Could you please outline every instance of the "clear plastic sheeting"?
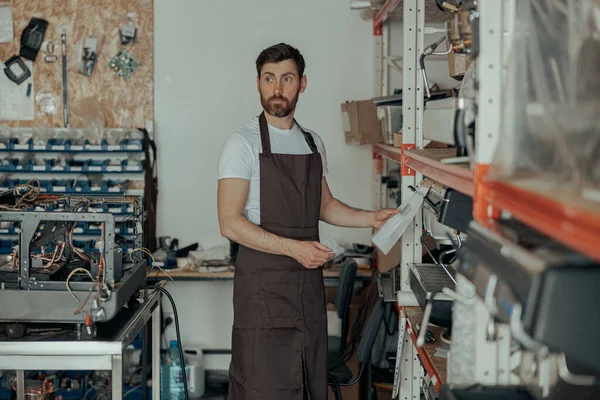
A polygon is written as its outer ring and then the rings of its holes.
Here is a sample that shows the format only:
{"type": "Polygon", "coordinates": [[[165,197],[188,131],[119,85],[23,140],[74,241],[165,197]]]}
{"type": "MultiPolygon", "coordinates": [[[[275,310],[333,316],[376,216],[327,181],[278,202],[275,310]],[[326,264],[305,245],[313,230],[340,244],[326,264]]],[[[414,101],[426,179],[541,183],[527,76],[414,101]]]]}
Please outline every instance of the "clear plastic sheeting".
{"type": "MultiPolygon", "coordinates": [[[[600,188],[600,0],[516,0],[514,37],[512,42],[503,98],[502,134],[499,140],[491,173],[493,178],[508,178],[518,183],[535,182],[534,187],[525,183],[526,188],[535,191],[553,191],[558,188],[583,196],[600,188]]],[[[485,134],[485,127],[479,127],[479,134],[485,134]]]]}

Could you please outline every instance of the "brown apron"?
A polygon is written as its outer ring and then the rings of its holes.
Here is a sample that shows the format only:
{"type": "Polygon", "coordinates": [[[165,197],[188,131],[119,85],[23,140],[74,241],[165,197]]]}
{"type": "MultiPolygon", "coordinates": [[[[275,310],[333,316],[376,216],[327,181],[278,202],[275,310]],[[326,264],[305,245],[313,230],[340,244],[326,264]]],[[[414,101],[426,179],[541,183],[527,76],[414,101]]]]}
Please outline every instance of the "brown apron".
{"type": "MultiPolygon", "coordinates": [[[[268,254],[240,246],[236,264],[233,295],[234,317],[232,340],[232,360],[229,372],[229,400],[271,400],[296,399],[327,400],[327,321],[322,268],[308,270],[291,257],[268,254]]],[[[304,155],[272,154],[270,148],[270,139],[266,118],[262,113],[259,118],[262,147],[260,158],[260,203],[261,227],[265,230],[283,237],[308,241],[319,241],[318,227],[320,212],[322,170],[322,161],[311,134],[303,131],[312,153],[304,155]]]]}

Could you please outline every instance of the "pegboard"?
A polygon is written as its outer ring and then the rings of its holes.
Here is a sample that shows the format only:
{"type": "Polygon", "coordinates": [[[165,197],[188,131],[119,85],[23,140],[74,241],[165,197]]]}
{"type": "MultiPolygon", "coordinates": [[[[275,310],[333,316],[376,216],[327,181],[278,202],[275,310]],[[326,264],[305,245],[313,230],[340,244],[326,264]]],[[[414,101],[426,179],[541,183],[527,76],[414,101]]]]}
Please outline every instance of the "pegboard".
{"type": "Polygon", "coordinates": [[[12,0],[14,39],[12,44],[0,44],[0,59],[4,61],[19,53],[21,33],[33,16],[49,21],[44,40],[54,42],[54,54],[58,59],[53,63],[45,63],[44,58],[46,53],[42,50],[33,64],[34,98],[40,93],[49,93],[56,107],[53,114],[45,115],[36,101],[33,121],[0,121],[0,126],[11,127],[63,128],[61,38],[61,26],[67,29],[68,85],[68,97],[70,128],[106,127],[113,128],[146,127],[146,122],[154,119],[154,55],[153,0],[12,0]],[[109,66],[110,61],[121,49],[125,49],[140,62],[140,66],[128,80],[116,74],[109,66]],[[79,72],[82,44],[86,37],[99,37],[97,60],[93,73],[89,77],[79,72]],[[120,29],[127,20],[133,20],[138,29],[135,44],[121,45],[120,29]]]}

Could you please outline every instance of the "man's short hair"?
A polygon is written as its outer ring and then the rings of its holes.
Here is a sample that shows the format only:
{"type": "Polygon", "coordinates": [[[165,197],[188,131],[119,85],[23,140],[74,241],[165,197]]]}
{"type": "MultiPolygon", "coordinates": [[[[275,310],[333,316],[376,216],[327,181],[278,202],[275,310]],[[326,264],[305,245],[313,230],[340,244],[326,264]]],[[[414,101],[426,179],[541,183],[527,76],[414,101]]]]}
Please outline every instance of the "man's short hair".
{"type": "Polygon", "coordinates": [[[256,65],[258,76],[260,77],[263,66],[267,63],[278,63],[290,59],[295,62],[300,79],[304,75],[305,65],[305,60],[299,50],[285,43],[279,43],[264,50],[260,53],[256,61],[256,65]]]}

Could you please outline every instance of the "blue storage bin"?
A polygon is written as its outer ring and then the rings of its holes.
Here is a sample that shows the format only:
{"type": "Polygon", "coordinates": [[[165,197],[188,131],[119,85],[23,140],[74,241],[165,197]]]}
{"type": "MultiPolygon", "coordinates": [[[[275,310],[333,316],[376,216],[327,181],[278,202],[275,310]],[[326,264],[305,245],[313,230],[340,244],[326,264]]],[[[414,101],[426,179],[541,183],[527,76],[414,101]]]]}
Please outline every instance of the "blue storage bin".
{"type": "Polygon", "coordinates": [[[52,180],[50,183],[50,192],[55,193],[67,193],[71,192],[71,185],[73,181],[71,180],[62,179],[60,180],[52,180]]]}
{"type": "Polygon", "coordinates": [[[24,142],[20,142],[18,138],[12,138],[11,141],[11,150],[14,151],[27,151],[31,150],[32,146],[32,144],[31,139],[28,140],[24,142]]]}
{"type": "Polygon", "coordinates": [[[92,193],[103,193],[107,192],[108,187],[107,185],[107,181],[105,181],[91,180],[90,183],[89,187],[89,191],[92,193]]]}
{"type": "Polygon", "coordinates": [[[89,172],[103,172],[105,171],[107,162],[104,160],[91,160],[91,159],[86,162],[84,167],[84,171],[89,172]]]}
{"type": "Polygon", "coordinates": [[[12,146],[12,144],[11,139],[1,139],[0,142],[0,151],[7,151],[11,150],[12,146]]]}
{"type": "Polygon", "coordinates": [[[69,145],[68,140],[64,139],[54,138],[48,140],[47,146],[47,150],[50,151],[67,151],[69,145]]]}
{"type": "Polygon", "coordinates": [[[124,172],[123,165],[123,163],[118,161],[119,160],[107,160],[106,163],[106,171],[109,172],[116,173],[120,172],[124,172]]]}
{"type": "Polygon", "coordinates": [[[30,159],[27,165],[27,168],[29,172],[45,172],[47,167],[46,162],[45,160],[38,160],[30,159]]]}
{"type": "Polygon", "coordinates": [[[121,141],[121,149],[124,151],[136,152],[140,152],[143,151],[143,141],[140,139],[125,139],[121,141]]]}
{"type": "Polygon", "coordinates": [[[138,172],[142,171],[143,167],[143,165],[141,161],[137,160],[123,160],[122,162],[122,166],[123,172],[138,172]]]}
{"type": "Polygon", "coordinates": [[[67,167],[70,172],[83,172],[85,167],[85,161],[79,160],[68,160],[67,163],[67,167]]]}
{"type": "Polygon", "coordinates": [[[107,205],[105,204],[93,204],[89,206],[88,210],[89,210],[93,212],[106,212],[107,210],[107,205]]]}
{"type": "Polygon", "coordinates": [[[0,160],[0,172],[13,172],[17,170],[18,165],[22,167],[19,163],[19,160],[15,159],[4,159],[0,160]]]}
{"type": "Polygon", "coordinates": [[[20,228],[20,223],[18,222],[13,222],[10,225],[9,229],[8,227],[8,233],[11,234],[17,234],[20,228]]]}
{"type": "Polygon", "coordinates": [[[88,224],[87,229],[85,232],[85,234],[94,235],[100,235],[101,231],[102,225],[101,223],[91,222],[89,223],[88,224]]]}
{"type": "Polygon", "coordinates": [[[74,193],[89,193],[90,191],[90,181],[87,179],[80,179],[78,180],[73,182],[71,186],[73,194],[74,193]]]}
{"type": "Polygon", "coordinates": [[[84,144],[84,150],[87,151],[93,152],[106,151],[106,141],[102,140],[100,144],[96,143],[92,143],[88,140],[86,140],[84,144]]]}
{"type": "Polygon", "coordinates": [[[106,151],[111,152],[120,152],[121,150],[121,144],[119,143],[108,143],[107,141],[106,146],[106,151]]]}
{"type": "Polygon", "coordinates": [[[40,180],[40,192],[50,192],[51,190],[51,181],[47,180],[40,180]]]}
{"type": "Polygon", "coordinates": [[[45,159],[46,171],[61,172],[63,172],[68,171],[69,167],[69,163],[63,163],[58,160],[54,159],[45,159]]]}
{"type": "Polygon", "coordinates": [[[78,139],[69,139],[68,143],[69,151],[72,152],[81,152],[85,151],[85,145],[86,141],[82,138],[78,139]]]}
{"type": "Polygon", "coordinates": [[[115,215],[119,215],[126,214],[127,210],[127,205],[125,204],[109,204],[107,208],[107,212],[108,212],[115,215]]]}
{"type": "Polygon", "coordinates": [[[0,181],[0,191],[11,190],[14,188],[16,180],[10,179],[6,179],[2,181],[0,181]]]}
{"type": "Polygon", "coordinates": [[[125,190],[125,181],[121,180],[110,180],[108,181],[107,182],[107,192],[112,193],[119,194],[123,194],[125,190]]]}
{"type": "Polygon", "coordinates": [[[121,223],[121,235],[133,235],[135,232],[135,221],[125,221],[121,223]]]}
{"type": "Polygon", "coordinates": [[[87,234],[88,228],[88,224],[87,222],[79,221],[76,226],[74,232],[75,235],[80,234],[87,234]]]}

